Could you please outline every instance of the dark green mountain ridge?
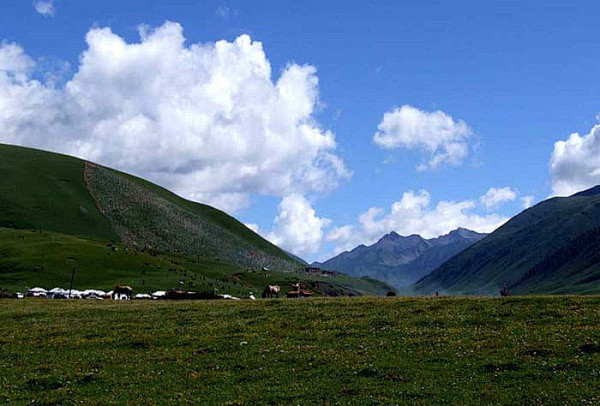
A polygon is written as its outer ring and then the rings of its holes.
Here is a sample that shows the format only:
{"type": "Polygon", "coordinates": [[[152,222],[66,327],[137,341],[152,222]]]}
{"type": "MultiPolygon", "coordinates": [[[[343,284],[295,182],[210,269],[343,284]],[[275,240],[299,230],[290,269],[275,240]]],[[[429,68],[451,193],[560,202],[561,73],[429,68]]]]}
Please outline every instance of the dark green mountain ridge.
{"type": "Polygon", "coordinates": [[[555,197],[542,202],[516,216],[485,238],[443,264],[413,286],[416,292],[427,293],[434,291],[455,294],[495,294],[505,285],[514,293],[600,293],[600,185],[568,197],[555,197]]]}

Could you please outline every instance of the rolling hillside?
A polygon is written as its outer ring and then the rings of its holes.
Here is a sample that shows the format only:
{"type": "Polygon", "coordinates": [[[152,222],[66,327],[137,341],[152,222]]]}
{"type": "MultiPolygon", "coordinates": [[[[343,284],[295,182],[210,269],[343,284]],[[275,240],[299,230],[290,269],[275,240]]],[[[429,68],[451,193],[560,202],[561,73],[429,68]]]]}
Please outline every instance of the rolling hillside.
{"type": "Polygon", "coordinates": [[[457,294],[496,294],[505,285],[514,293],[600,293],[600,186],[568,197],[549,199],[519,214],[490,235],[447,262],[417,282],[413,287],[417,292],[426,293],[434,291],[457,294]]]}
{"type": "Polygon", "coordinates": [[[27,286],[40,285],[48,287],[67,285],[74,267],[81,287],[109,288],[117,283],[131,284],[139,290],[164,289],[180,286],[181,280],[186,286],[210,290],[219,287],[233,293],[244,294],[268,283],[288,284],[297,281],[306,282],[322,293],[343,294],[383,294],[389,289],[385,284],[343,276],[335,278],[308,276],[298,272],[304,264],[261,237],[227,214],[209,206],[189,201],[145,180],[71,157],[37,150],[0,144],[0,289],[22,289],[27,286]]]}
{"type": "Polygon", "coordinates": [[[287,270],[298,268],[298,262],[283,251],[258,235],[230,216],[209,206],[185,200],[166,190],[141,179],[71,157],[24,148],[5,145],[0,145],[0,226],[21,229],[36,229],[73,235],[119,241],[139,247],[147,247],[170,251],[180,251],[190,255],[199,255],[245,266],[260,267],[264,266],[287,270]]]}
{"type": "Polygon", "coordinates": [[[405,237],[392,232],[384,236],[376,243],[370,246],[360,245],[351,251],[342,253],[322,263],[312,264],[326,269],[335,270],[354,276],[366,276],[381,280],[399,289],[404,289],[427,274],[447,260],[483,238],[486,235],[460,228],[446,235],[430,239],[425,239],[418,235],[413,235],[405,237]]]}

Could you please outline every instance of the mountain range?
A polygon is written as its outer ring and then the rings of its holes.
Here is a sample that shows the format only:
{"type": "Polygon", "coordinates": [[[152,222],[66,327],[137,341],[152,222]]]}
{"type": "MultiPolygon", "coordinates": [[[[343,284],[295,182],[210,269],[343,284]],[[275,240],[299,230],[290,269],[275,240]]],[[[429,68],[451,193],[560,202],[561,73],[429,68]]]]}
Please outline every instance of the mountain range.
{"type": "Polygon", "coordinates": [[[550,198],[520,213],[488,236],[447,261],[413,285],[414,291],[427,294],[436,291],[452,294],[497,294],[502,287],[507,287],[510,292],[522,294],[528,293],[600,293],[600,185],[571,196],[550,198]]]}
{"type": "Polygon", "coordinates": [[[402,292],[460,294],[496,294],[503,287],[516,294],[534,294],[600,293],[600,185],[568,197],[551,198],[523,211],[488,236],[462,228],[429,240],[416,235],[403,237],[392,231],[370,246],[362,245],[322,263],[312,264],[324,269],[340,271],[344,274],[308,274],[303,271],[305,263],[259,236],[234,218],[215,208],[186,200],[150,182],[103,166],[64,155],[0,144],[0,290],[12,290],[41,285],[46,287],[67,286],[72,274],[77,287],[104,289],[127,283],[139,291],[185,286],[200,291],[216,291],[245,294],[270,284],[290,285],[297,282],[305,283],[317,293],[339,295],[384,294],[393,286],[402,292]]]}
{"type": "Polygon", "coordinates": [[[402,236],[394,232],[387,234],[374,244],[369,246],[360,245],[352,250],[344,252],[322,263],[316,262],[311,266],[342,272],[357,277],[365,276],[381,280],[399,289],[406,288],[463,250],[482,239],[485,235],[463,228],[459,228],[446,235],[430,239],[426,239],[418,235],[402,236]]]}

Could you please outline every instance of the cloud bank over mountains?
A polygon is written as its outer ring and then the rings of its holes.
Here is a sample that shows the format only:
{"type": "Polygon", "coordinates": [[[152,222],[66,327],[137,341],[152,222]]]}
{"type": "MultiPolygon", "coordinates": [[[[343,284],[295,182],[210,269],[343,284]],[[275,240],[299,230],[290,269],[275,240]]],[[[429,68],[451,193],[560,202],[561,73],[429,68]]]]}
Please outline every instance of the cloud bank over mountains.
{"type": "Polygon", "coordinates": [[[280,196],[327,192],[351,174],[337,154],[334,133],[320,127],[313,116],[318,100],[318,81],[315,68],[309,65],[289,64],[276,79],[272,78],[271,67],[261,44],[244,34],[234,41],[186,45],[182,28],[178,23],[167,22],[158,28],[140,27],[140,43],[128,43],[109,28],[92,28],[86,36],[87,48],[81,56],[77,72],[60,88],[34,79],[35,62],[17,45],[4,43],[0,46],[0,142],[31,146],[74,155],[146,177],[188,198],[209,203],[232,212],[247,205],[250,194],[259,193],[280,196]]]}
{"type": "Polygon", "coordinates": [[[411,190],[404,193],[399,201],[394,202],[388,211],[378,207],[372,207],[358,217],[358,225],[346,225],[332,229],[326,236],[326,240],[335,244],[335,254],[351,249],[360,244],[368,245],[374,243],[384,234],[394,231],[405,236],[413,234],[418,234],[425,238],[430,238],[445,234],[459,227],[465,227],[478,232],[487,233],[491,232],[508,220],[505,216],[493,213],[482,215],[475,212],[478,203],[474,200],[452,201],[439,201],[436,205],[432,204],[431,194],[426,190],[421,190],[417,192],[411,190]]]}

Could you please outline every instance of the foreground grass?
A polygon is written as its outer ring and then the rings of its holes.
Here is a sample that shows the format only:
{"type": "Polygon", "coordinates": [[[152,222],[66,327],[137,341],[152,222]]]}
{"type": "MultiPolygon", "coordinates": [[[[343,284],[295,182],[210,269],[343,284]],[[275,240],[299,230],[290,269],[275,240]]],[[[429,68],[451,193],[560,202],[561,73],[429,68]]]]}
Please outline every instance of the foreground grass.
{"type": "Polygon", "coordinates": [[[0,302],[0,403],[26,404],[35,399],[40,404],[155,404],[166,403],[231,404],[443,404],[497,404],[600,403],[600,297],[526,297],[503,299],[454,298],[450,299],[356,298],[293,300],[178,302],[105,302],[25,300],[0,302]]]}

